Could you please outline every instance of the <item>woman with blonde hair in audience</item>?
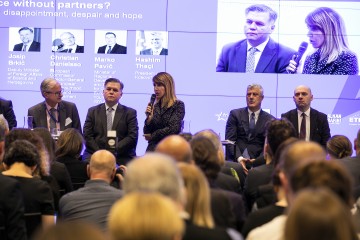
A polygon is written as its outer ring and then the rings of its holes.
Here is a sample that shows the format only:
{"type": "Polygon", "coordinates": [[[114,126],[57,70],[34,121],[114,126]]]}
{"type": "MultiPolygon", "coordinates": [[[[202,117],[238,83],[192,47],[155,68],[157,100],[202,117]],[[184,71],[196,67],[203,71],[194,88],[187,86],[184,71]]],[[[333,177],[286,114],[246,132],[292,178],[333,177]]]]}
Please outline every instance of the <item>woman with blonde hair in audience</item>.
{"type": "Polygon", "coordinates": [[[166,197],[158,193],[152,192],[134,192],[126,195],[120,200],[114,204],[110,211],[108,224],[109,228],[109,233],[112,240],[181,240],[184,230],[184,221],[180,218],[178,210],[173,201],[166,197]]]}
{"type": "Polygon", "coordinates": [[[326,188],[310,189],[312,188],[303,190],[299,193],[297,195],[292,205],[287,218],[285,228],[284,239],[289,240],[357,240],[359,239],[356,233],[355,227],[349,208],[336,195],[326,188]]]}
{"type": "Polygon", "coordinates": [[[208,183],[206,178],[202,172],[197,166],[186,163],[178,163],[179,169],[183,178],[186,191],[186,196],[187,198],[185,211],[190,215],[190,220],[193,224],[204,227],[210,228],[214,228],[214,223],[213,218],[211,212],[210,195],[210,191],[208,183]]]}
{"type": "Polygon", "coordinates": [[[326,145],[326,149],[328,154],[328,158],[331,159],[340,159],[351,156],[353,152],[352,148],[352,144],[351,142],[346,136],[342,135],[334,135],[327,141],[326,145]]]}

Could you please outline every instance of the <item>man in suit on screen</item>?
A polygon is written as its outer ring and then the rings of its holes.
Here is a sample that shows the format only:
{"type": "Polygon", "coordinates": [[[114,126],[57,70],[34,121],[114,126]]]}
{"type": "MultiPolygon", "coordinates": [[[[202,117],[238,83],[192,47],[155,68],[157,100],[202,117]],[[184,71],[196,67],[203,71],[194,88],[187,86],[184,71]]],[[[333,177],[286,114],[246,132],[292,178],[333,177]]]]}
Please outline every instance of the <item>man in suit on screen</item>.
{"type": "Polygon", "coordinates": [[[39,52],[40,50],[40,43],[36,41],[34,41],[34,30],[30,28],[26,27],[21,27],[18,32],[22,43],[21,43],[14,45],[13,51],[36,52],[39,52]]]}
{"type": "Polygon", "coordinates": [[[127,52],[127,47],[120,45],[116,43],[116,37],[115,33],[111,32],[107,32],[105,35],[105,37],[106,45],[99,47],[97,53],[108,54],[126,54],[127,52]]]}
{"type": "Polygon", "coordinates": [[[9,126],[9,130],[17,126],[16,116],[15,115],[13,110],[12,101],[3,99],[4,98],[0,98],[0,115],[3,115],[4,117],[7,121],[9,126]]]}
{"type": "Polygon", "coordinates": [[[61,44],[58,46],[54,46],[53,49],[54,52],[71,53],[84,53],[84,46],[81,46],[77,44],[76,43],[75,35],[70,32],[65,32],[60,35],[61,44]]]}
{"type": "Polygon", "coordinates": [[[218,60],[218,63],[216,69],[217,72],[234,72],[277,73],[286,73],[286,67],[294,55],[295,51],[276,42],[270,38],[270,34],[275,30],[275,22],[277,18],[277,13],[268,6],[260,4],[250,6],[246,10],[246,22],[244,26],[244,32],[246,36],[246,39],[233,43],[228,44],[224,46],[218,60]]]}
{"type": "Polygon", "coordinates": [[[151,38],[151,48],[140,51],[140,55],[168,55],[168,49],[164,48],[163,45],[163,37],[161,32],[153,32],[150,34],[151,38]]]}
{"type": "Polygon", "coordinates": [[[308,141],[313,141],[317,142],[325,148],[326,148],[326,143],[331,136],[330,131],[327,115],[316,110],[310,107],[313,96],[310,88],[306,86],[300,85],[295,88],[294,93],[293,99],[296,105],[296,109],[291,110],[281,115],[282,118],[286,118],[292,123],[295,128],[298,138],[308,141]]]}
{"type": "Polygon", "coordinates": [[[138,137],[138,123],[136,110],[121,104],[119,102],[123,92],[124,84],[119,80],[115,78],[110,78],[105,81],[103,93],[105,103],[100,104],[89,109],[86,118],[84,126],[84,136],[86,144],[86,148],[84,156],[85,159],[89,159],[94,152],[101,149],[107,149],[115,154],[118,165],[123,164],[124,165],[136,156],[136,148],[138,137]],[[115,140],[114,139],[110,139],[109,136],[115,136],[117,142],[110,142],[115,140]]]}
{"type": "Polygon", "coordinates": [[[45,100],[45,101],[37,104],[28,109],[28,116],[33,116],[33,128],[40,127],[48,128],[50,130],[57,129],[54,131],[62,131],[68,128],[73,128],[77,129],[81,134],[81,125],[79,116],[77,108],[74,103],[62,100],[63,95],[63,91],[59,82],[52,78],[47,78],[42,81],[40,87],[41,93],[45,100]]]}

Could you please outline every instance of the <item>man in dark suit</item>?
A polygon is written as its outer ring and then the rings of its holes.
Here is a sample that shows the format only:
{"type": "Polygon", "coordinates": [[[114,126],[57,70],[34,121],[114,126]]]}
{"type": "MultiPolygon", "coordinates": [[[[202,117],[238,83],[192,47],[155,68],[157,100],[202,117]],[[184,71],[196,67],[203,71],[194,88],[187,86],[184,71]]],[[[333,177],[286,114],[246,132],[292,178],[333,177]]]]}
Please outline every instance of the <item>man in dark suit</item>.
{"type": "Polygon", "coordinates": [[[39,52],[40,50],[40,43],[36,41],[32,40],[34,39],[34,33],[33,29],[26,27],[22,27],[18,32],[20,36],[22,43],[21,43],[14,45],[13,51],[20,51],[39,52]]]}
{"type": "Polygon", "coordinates": [[[75,36],[70,32],[65,32],[61,34],[60,37],[62,44],[59,46],[54,46],[56,47],[52,50],[56,52],[71,53],[84,53],[84,46],[77,45],[76,43],[75,36]]]}
{"type": "Polygon", "coordinates": [[[4,117],[7,121],[9,126],[9,130],[13,129],[12,128],[17,126],[17,124],[16,117],[13,110],[12,101],[10,100],[6,100],[2,98],[0,98],[0,115],[3,115],[4,117]]]}
{"type": "Polygon", "coordinates": [[[291,110],[281,115],[282,118],[286,118],[294,125],[296,132],[296,137],[307,141],[311,140],[317,142],[325,148],[326,148],[326,143],[331,136],[330,131],[327,115],[316,110],[310,107],[313,96],[310,88],[306,86],[301,85],[295,88],[294,93],[293,99],[296,105],[296,109],[291,110]]]}
{"type": "Polygon", "coordinates": [[[56,128],[55,133],[58,130],[62,131],[68,128],[77,128],[81,134],[81,125],[79,116],[77,108],[75,104],[71,102],[63,101],[62,98],[63,95],[61,86],[59,82],[52,78],[47,78],[42,81],[40,88],[41,93],[45,100],[45,101],[37,104],[28,109],[28,116],[33,116],[33,128],[39,127],[43,127],[47,128],[52,131],[56,128]]]}
{"type": "Polygon", "coordinates": [[[140,51],[140,55],[168,55],[168,49],[164,48],[163,47],[163,37],[161,32],[153,32],[149,35],[151,35],[151,43],[152,47],[151,48],[140,51]]]}
{"type": "Polygon", "coordinates": [[[238,42],[229,44],[224,46],[218,60],[218,63],[216,69],[217,72],[244,72],[267,73],[286,73],[286,69],[295,52],[295,51],[276,42],[271,39],[270,35],[275,28],[275,22],[277,18],[277,13],[268,6],[260,4],[250,6],[246,10],[246,22],[244,28],[246,39],[242,40],[238,42]]]}
{"type": "Polygon", "coordinates": [[[115,78],[110,78],[105,81],[104,86],[103,95],[106,102],[90,108],[88,111],[84,126],[84,136],[86,144],[85,159],[89,158],[94,152],[100,149],[105,149],[109,150],[115,154],[118,164],[124,164],[124,165],[136,156],[136,148],[138,137],[138,123],[136,110],[120,104],[119,101],[122,95],[124,84],[115,78]],[[108,139],[111,135],[117,138],[117,142],[112,144],[108,139]]]}
{"type": "Polygon", "coordinates": [[[107,44],[103,46],[99,47],[97,53],[110,54],[126,54],[127,52],[127,47],[120,45],[116,43],[116,37],[115,33],[111,32],[107,32],[105,35],[105,40],[107,44]]]}
{"type": "Polygon", "coordinates": [[[247,87],[247,92],[246,97],[247,107],[231,110],[226,124],[225,137],[228,140],[235,142],[236,146],[236,156],[232,146],[227,149],[230,159],[240,161],[243,159],[247,159],[247,160],[256,158],[262,155],[265,139],[265,127],[268,121],[274,118],[272,115],[266,112],[261,109],[261,103],[264,98],[262,85],[256,84],[252,84],[247,87]]]}

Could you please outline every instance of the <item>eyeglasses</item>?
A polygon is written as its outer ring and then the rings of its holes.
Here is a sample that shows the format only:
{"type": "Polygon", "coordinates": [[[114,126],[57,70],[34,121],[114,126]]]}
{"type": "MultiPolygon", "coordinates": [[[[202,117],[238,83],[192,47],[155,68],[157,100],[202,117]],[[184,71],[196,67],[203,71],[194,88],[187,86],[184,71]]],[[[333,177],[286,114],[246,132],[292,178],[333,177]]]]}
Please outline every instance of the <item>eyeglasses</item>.
{"type": "Polygon", "coordinates": [[[63,94],[63,90],[56,92],[45,92],[49,94],[54,94],[55,96],[59,96],[63,94]]]}

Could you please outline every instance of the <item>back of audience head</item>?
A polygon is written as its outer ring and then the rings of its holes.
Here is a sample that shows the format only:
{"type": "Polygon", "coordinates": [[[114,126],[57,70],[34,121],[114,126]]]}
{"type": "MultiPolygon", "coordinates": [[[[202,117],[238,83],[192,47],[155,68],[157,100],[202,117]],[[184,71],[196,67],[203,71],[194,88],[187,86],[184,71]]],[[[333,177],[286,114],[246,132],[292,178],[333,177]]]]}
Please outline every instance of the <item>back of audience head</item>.
{"type": "Polygon", "coordinates": [[[124,196],[124,197],[113,205],[109,215],[109,229],[111,240],[180,240],[184,231],[184,225],[175,206],[174,202],[158,193],[150,192],[136,192],[124,196]]]}
{"type": "Polygon", "coordinates": [[[5,136],[8,132],[9,131],[9,127],[7,122],[3,115],[0,115],[0,169],[2,168],[1,163],[3,159],[4,151],[4,146],[5,136]]]}
{"type": "Polygon", "coordinates": [[[202,136],[196,136],[190,142],[193,153],[193,158],[195,162],[195,163],[204,173],[207,178],[212,180],[216,179],[221,169],[221,164],[218,155],[218,153],[215,148],[213,143],[206,137],[202,136]]]}
{"type": "Polygon", "coordinates": [[[178,134],[178,135],[182,137],[188,142],[190,142],[193,136],[191,133],[187,132],[182,132],[178,134]]]}
{"type": "Polygon", "coordinates": [[[197,136],[202,136],[208,138],[213,144],[218,155],[219,160],[221,165],[224,165],[225,161],[225,155],[223,150],[221,141],[218,134],[213,131],[214,130],[209,129],[205,129],[205,130],[200,131],[195,134],[195,138],[197,136]]]}
{"type": "Polygon", "coordinates": [[[359,156],[360,156],[360,130],[359,128],[357,135],[357,137],[354,141],[354,150],[356,151],[356,155],[359,156]]]}
{"type": "Polygon", "coordinates": [[[57,159],[58,158],[65,157],[65,156],[75,158],[79,158],[81,154],[83,147],[84,141],[83,137],[77,129],[72,128],[68,128],[61,133],[56,143],[57,146],[55,154],[57,159]]]}
{"type": "Polygon", "coordinates": [[[178,166],[184,181],[186,192],[187,201],[186,206],[186,211],[190,216],[191,221],[196,225],[205,227],[210,228],[214,228],[214,223],[211,212],[210,195],[210,189],[206,178],[202,172],[197,166],[185,163],[178,163],[178,166]]]}
{"type": "Polygon", "coordinates": [[[92,240],[105,240],[107,239],[102,231],[96,226],[89,223],[82,222],[76,221],[71,221],[67,222],[58,222],[54,225],[47,228],[44,231],[40,231],[34,236],[34,240],[92,240]]]}
{"type": "Polygon", "coordinates": [[[281,144],[283,142],[291,137],[296,137],[296,132],[291,122],[285,119],[276,119],[271,121],[267,124],[266,137],[266,144],[268,145],[268,149],[265,153],[269,155],[273,160],[275,155],[278,148],[281,144]]]}
{"type": "Polygon", "coordinates": [[[55,159],[55,142],[50,133],[48,129],[40,127],[41,128],[37,128],[33,129],[33,132],[38,136],[41,138],[48,153],[50,161],[54,161],[55,159]]]}
{"type": "Polygon", "coordinates": [[[134,159],[128,164],[125,177],[124,176],[123,189],[126,194],[133,192],[144,191],[149,192],[158,192],[170,198],[178,204],[179,208],[183,208],[185,206],[184,185],[181,175],[175,163],[175,160],[166,155],[158,153],[146,153],[144,156],[134,159]]]}
{"type": "Polygon", "coordinates": [[[116,160],[113,154],[110,152],[106,150],[99,150],[92,154],[88,167],[87,165],[88,173],[90,179],[101,179],[106,181],[109,183],[112,181],[115,176],[116,168],[116,160]]]}
{"type": "Polygon", "coordinates": [[[182,137],[175,135],[170,135],[158,143],[155,149],[155,152],[163,153],[172,157],[178,162],[184,162],[191,163],[192,161],[192,151],[189,143],[182,137]]]}
{"type": "Polygon", "coordinates": [[[34,174],[34,176],[40,177],[43,176],[49,176],[50,166],[49,161],[49,157],[43,142],[41,138],[35,134],[32,130],[28,129],[18,128],[16,129],[12,129],[8,134],[5,139],[5,153],[7,150],[9,145],[16,140],[26,140],[32,143],[36,148],[40,157],[40,161],[39,166],[36,170],[34,174]]]}
{"type": "Polygon", "coordinates": [[[315,188],[326,188],[330,190],[335,194],[347,205],[349,210],[352,206],[353,202],[352,189],[352,178],[343,166],[339,162],[335,161],[325,161],[325,157],[323,161],[317,161],[305,163],[299,166],[290,173],[289,183],[291,191],[291,198],[297,197],[297,193],[304,189],[308,187],[315,188]]]}
{"type": "Polygon", "coordinates": [[[297,196],[292,206],[288,215],[285,228],[284,239],[299,240],[349,240],[354,240],[358,239],[356,233],[354,223],[353,224],[349,209],[345,205],[334,193],[325,188],[315,189],[310,188],[301,191],[297,196]]]}
{"type": "Polygon", "coordinates": [[[39,165],[40,157],[36,148],[33,144],[26,140],[15,140],[7,146],[7,149],[5,153],[3,163],[5,164],[7,169],[11,168],[11,166],[15,163],[22,163],[28,167],[34,169],[39,165]]]}
{"type": "Polygon", "coordinates": [[[339,159],[347,157],[352,155],[353,151],[352,148],[352,144],[351,142],[346,136],[342,135],[334,135],[327,141],[326,145],[326,149],[330,159],[339,159]]]}

